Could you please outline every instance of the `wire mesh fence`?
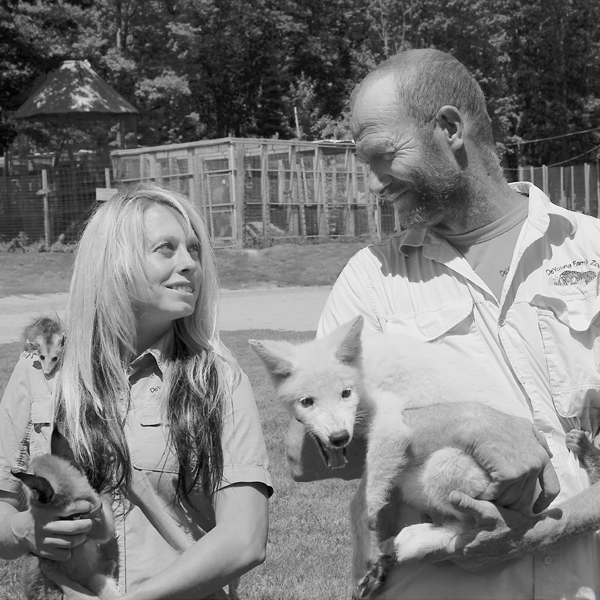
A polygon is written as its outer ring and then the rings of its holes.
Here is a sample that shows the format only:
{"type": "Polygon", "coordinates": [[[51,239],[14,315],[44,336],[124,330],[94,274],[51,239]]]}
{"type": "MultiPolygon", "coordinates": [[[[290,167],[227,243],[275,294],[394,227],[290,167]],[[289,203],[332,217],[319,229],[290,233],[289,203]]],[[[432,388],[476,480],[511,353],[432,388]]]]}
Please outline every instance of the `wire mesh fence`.
{"type": "Polygon", "coordinates": [[[29,175],[20,175],[0,177],[0,241],[9,241],[19,236],[36,242],[42,240],[49,246],[59,240],[63,243],[75,242],[83,225],[91,213],[96,199],[96,188],[104,188],[107,184],[107,169],[99,166],[87,166],[83,168],[72,168],[64,167],[43,169],[37,173],[29,175]]]}
{"type": "MultiPolygon", "coordinates": [[[[317,143],[275,140],[225,138],[194,143],[116,151],[111,154],[111,168],[102,165],[80,164],[72,168],[64,166],[54,169],[49,165],[35,173],[0,177],[0,241],[6,242],[22,234],[31,241],[44,240],[49,244],[75,241],[97,200],[99,188],[123,188],[145,182],[153,182],[188,195],[204,215],[216,247],[240,247],[309,240],[360,239],[379,241],[388,237],[399,229],[398,215],[394,206],[375,197],[368,189],[368,169],[356,160],[352,143],[317,143]]],[[[532,182],[545,191],[556,204],[588,214],[599,216],[599,170],[597,164],[583,164],[567,167],[520,167],[518,179],[532,182]]]]}

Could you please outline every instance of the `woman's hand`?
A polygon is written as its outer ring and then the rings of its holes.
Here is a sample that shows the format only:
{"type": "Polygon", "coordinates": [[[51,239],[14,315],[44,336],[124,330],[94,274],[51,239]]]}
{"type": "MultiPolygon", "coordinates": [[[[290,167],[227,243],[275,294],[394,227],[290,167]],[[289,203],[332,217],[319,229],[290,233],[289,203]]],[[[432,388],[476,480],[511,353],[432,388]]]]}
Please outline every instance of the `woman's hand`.
{"type": "Polygon", "coordinates": [[[70,558],[72,549],[86,541],[88,533],[92,526],[92,520],[88,518],[69,518],[75,515],[84,515],[90,512],[93,507],[89,501],[76,501],[61,509],[40,508],[33,507],[12,517],[11,526],[13,534],[18,543],[28,551],[44,558],[59,561],[65,561],[70,558]]]}

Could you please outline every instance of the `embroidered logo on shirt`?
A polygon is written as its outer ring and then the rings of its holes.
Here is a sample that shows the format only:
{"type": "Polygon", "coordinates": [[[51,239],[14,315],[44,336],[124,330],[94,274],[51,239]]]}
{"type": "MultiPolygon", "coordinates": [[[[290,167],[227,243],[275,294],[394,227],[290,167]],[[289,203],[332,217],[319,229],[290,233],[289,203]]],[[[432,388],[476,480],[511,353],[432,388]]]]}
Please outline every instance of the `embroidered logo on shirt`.
{"type": "Polygon", "coordinates": [[[569,271],[564,271],[552,282],[554,285],[565,286],[574,285],[582,281],[586,284],[596,279],[597,273],[593,271],[587,271],[583,272],[567,270],[569,271]]]}

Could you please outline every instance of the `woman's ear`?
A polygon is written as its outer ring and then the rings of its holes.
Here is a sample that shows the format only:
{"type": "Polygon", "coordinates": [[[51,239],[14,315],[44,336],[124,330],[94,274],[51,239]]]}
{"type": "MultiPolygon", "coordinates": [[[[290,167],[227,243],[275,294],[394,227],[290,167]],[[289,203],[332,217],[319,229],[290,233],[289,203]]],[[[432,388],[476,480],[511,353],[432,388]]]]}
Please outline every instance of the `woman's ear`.
{"type": "Polygon", "coordinates": [[[463,148],[464,144],[464,123],[462,114],[458,109],[450,105],[444,105],[438,111],[436,117],[438,131],[442,133],[444,141],[455,154],[463,148]]]}

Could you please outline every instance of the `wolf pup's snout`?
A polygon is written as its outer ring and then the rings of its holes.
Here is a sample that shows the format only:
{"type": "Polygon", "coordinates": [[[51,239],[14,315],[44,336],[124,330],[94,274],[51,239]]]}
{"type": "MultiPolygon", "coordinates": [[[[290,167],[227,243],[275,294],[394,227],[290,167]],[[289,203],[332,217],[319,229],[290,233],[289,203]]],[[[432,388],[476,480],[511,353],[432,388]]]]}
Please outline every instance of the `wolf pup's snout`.
{"type": "Polygon", "coordinates": [[[349,443],[350,439],[350,435],[348,431],[343,430],[332,432],[329,436],[329,440],[332,446],[337,448],[341,448],[345,446],[349,443]]]}

